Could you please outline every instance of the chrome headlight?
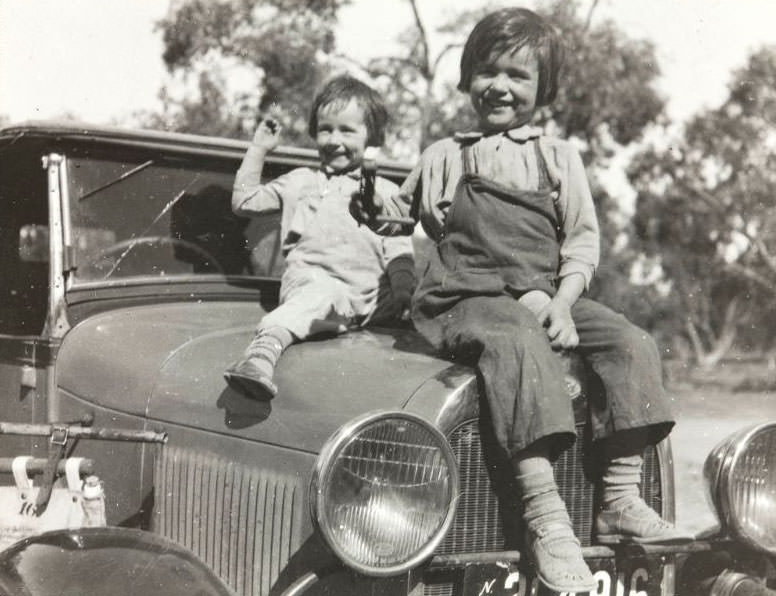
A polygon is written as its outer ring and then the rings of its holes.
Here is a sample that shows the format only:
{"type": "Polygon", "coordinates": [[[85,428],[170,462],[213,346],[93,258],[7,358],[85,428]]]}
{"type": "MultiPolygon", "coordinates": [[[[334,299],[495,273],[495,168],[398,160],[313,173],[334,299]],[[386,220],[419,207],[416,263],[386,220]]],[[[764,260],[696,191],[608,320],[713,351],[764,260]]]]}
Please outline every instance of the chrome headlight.
{"type": "Polygon", "coordinates": [[[704,466],[704,474],[711,499],[721,520],[732,534],[757,549],[776,554],[776,423],[768,423],[747,428],[732,435],[716,446],[708,456],[704,466]]]}
{"type": "Polygon", "coordinates": [[[362,573],[375,576],[388,576],[406,571],[432,554],[452,523],[458,494],[458,473],[456,460],[447,440],[438,430],[420,417],[402,412],[379,412],[364,415],[343,426],[329,439],[318,459],[311,486],[311,504],[313,517],[329,546],[346,564],[362,573]]]}

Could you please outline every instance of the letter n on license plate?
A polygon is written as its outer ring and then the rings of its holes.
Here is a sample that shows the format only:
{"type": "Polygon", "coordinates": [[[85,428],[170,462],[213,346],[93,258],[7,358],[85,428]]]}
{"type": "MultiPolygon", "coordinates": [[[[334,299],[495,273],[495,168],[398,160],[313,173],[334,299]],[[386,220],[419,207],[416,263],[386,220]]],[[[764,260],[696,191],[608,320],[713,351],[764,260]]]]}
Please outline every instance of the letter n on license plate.
{"type": "MultiPolygon", "coordinates": [[[[588,596],[660,596],[663,576],[663,563],[660,559],[640,558],[630,558],[617,561],[613,559],[596,559],[587,561],[598,584],[595,590],[588,593],[578,593],[588,596]]],[[[515,567],[506,563],[481,565],[468,565],[465,570],[462,594],[469,596],[534,596],[553,593],[541,584],[535,576],[520,571],[515,567]]],[[[572,596],[563,592],[561,596],[572,596]]]]}

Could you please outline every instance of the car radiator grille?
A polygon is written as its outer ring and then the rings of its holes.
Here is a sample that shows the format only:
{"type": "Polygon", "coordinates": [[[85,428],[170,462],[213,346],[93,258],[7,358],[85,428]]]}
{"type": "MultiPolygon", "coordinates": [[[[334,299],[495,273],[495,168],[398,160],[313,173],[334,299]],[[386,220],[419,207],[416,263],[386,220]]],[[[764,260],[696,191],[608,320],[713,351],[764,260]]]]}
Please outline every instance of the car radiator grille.
{"type": "MultiPolygon", "coordinates": [[[[519,549],[521,534],[519,505],[516,487],[503,480],[512,477],[508,462],[498,459],[492,441],[481,435],[479,421],[471,420],[456,428],[448,437],[458,461],[461,481],[461,494],[455,519],[446,538],[437,550],[437,554],[452,554],[519,549]]],[[[593,480],[598,474],[592,471],[592,462],[599,458],[585,456],[584,424],[577,428],[579,438],[572,448],[565,451],[554,465],[555,476],[561,495],[567,506],[575,532],[584,547],[591,544],[596,491],[593,480]]],[[[649,448],[644,452],[645,460],[642,478],[642,490],[646,501],[657,511],[662,510],[659,467],[655,448],[649,448]]]]}
{"type": "Polygon", "coordinates": [[[192,550],[239,594],[266,594],[293,552],[300,547],[300,527],[302,488],[293,477],[284,477],[255,468],[237,464],[211,455],[167,446],[159,451],[155,468],[155,494],[153,530],[192,550]]]}

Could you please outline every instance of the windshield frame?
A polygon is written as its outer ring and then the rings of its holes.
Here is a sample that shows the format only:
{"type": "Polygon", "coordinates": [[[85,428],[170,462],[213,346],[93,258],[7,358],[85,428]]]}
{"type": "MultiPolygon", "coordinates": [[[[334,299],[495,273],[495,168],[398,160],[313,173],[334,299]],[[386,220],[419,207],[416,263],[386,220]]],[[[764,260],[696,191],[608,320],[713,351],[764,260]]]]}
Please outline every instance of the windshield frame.
{"type": "MultiPolygon", "coordinates": [[[[219,282],[227,286],[237,284],[241,286],[250,285],[254,287],[264,286],[268,283],[279,283],[280,267],[273,263],[271,274],[266,272],[250,273],[192,271],[187,273],[135,275],[120,277],[111,277],[112,271],[102,279],[78,277],[78,264],[74,242],[78,238],[76,217],[73,212],[79,207],[73,204],[73,197],[80,201],[93,201],[105,189],[115,189],[126,181],[156,166],[161,169],[177,167],[189,172],[197,172],[192,182],[203,183],[199,178],[200,172],[218,177],[232,176],[238,166],[231,160],[209,160],[203,155],[186,155],[123,150],[95,153],[80,151],[76,148],[63,157],[62,166],[61,206],[63,215],[62,232],[66,265],[64,273],[66,292],[107,287],[163,286],[174,289],[182,284],[203,282],[214,283],[219,282]],[[76,161],[88,161],[92,155],[107,162],[134,164],[124,173],[82,193],[73,192],[72,178],[76,161]]],[[[157,215],[157,219],[170,211],[186,192],[188,187],[183,187],[171,198],[162,202],[165,206],[157,215]]],[[[279,229],[280,211],[258,218],[268,230],[279,229]]],[[[133,251],[134,245],[130,241],[125,252],[133,251]]],[[[280,173],[291,168],[282,163],[280,173]]],[[[138,240],[143,241],[143,234],[138,234],[138,240]]],[[[270,167],[270,171],[278,171],[277,167],[270,167]]],[[[245,250],[252,251],[248,243],[245,250]]],[[[161,197],[169,188],[159,193],[161,197]]]]}

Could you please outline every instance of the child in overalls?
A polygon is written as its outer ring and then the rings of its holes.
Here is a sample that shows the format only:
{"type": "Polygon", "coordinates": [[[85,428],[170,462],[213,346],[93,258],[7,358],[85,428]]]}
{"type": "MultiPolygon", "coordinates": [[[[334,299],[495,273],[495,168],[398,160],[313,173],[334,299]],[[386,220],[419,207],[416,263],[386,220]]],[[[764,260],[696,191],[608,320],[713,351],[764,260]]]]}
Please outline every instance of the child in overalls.
{"type": "Polygon", "coordinates": [[[598,543],[675,541],[686,538],[648,506],[639,492],[643,449],[666,437],[674,423],[662,385],[659,355],[655,343],[646,333],[603,305],[580,296],[589,283],[599,258],[599,236],[596,216],[581,157],[570,143],[543,135],[529,124],[536,108],[554,100],[562,57],[561,42],[550,25],[530,10],[507,8],[488,15],[475,26],[463,49],[459,90],[469,93],[481,130],[434,143],[424,153],[398,195],[377,197],[372,210],[355,197],[350,212],[384,234],[408,233],[400,224],[376,224],[375,214],[418,217],[428,236],[436,242],[413,299],[413,320],[418,330],[437,348],[478,366],[497,441],[509,455],[521,494],[528,545],[540,580],[558,592],[588,592],[596,587],[554,480],[551,462],[576,439],[573,414],[558,350],[575,348],[603,381],[607,403],[590,405],[593,440],[604,442],[606,459],[602,481],[602,509],[594,520],[598,543]]]}
{"type": "MultiPolygon", "coordinates": [[[[411,239],[407,237],[383,237],[356,223],[348,213],[351,194],[359,189],[361,167],[365,147],[383,145],[387,112],[381,97],[367,85],[351,77],[342,76],[330,80],[314,99],[309,120],[309,133],[316,141],[321,162],[320,168],[297,168],[265,184],[261,180],[264,158],[279,143],[280,127],[275,120],[262,120],[235,178],[232,200],[233,211],[239,215],[252,215],[282,210],[281,233],[285,267],[281,280],[280,305],[261,319],[253,340],[241,358],[226,369],[224,376],[231,387],[254,398],[267,399],[278,393],[273,377],[275,367],[283,351],[291,344],[320,333],[341,333],[355,325],[408,313],[415,281],[411,239]]],[[[376,177],[375,191],[388,195],[396,193],[399,187],[384,178],[376,177]]]]}

